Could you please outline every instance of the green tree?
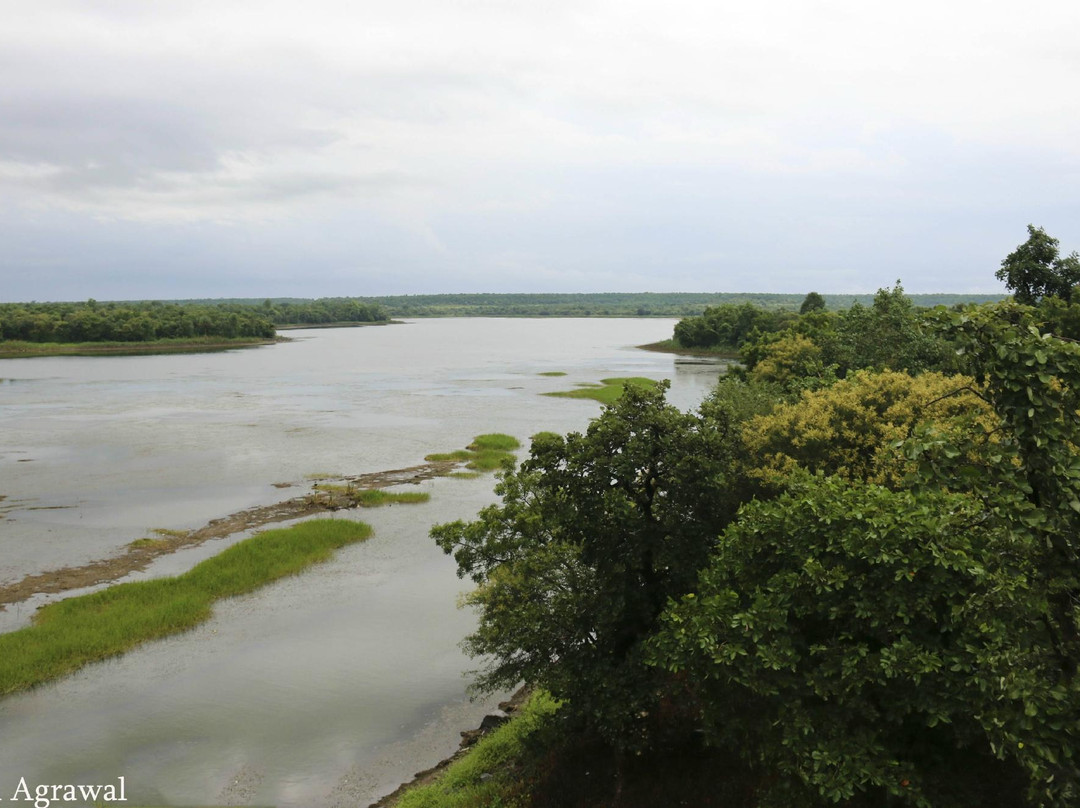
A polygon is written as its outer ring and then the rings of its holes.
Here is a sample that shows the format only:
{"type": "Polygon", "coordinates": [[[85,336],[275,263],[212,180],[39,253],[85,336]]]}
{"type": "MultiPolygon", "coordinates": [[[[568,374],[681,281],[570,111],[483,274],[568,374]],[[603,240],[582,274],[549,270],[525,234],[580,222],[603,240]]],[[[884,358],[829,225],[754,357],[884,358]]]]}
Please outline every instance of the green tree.
{"type": "Polygon", "coordinates": [[[1059,257],[1058,240],[1049,236],[1043,229],[1028,224],[1029,238],[1001,262],[1001,266],[995,274],[1013,294],[1016,301],[1021,304],[1034,305],[1045,296],[1055,296],[1067,301],[1071,300],[1074,288],[1080,281],[1080,257],[1075,251],[1066,257],[1059,257]]]}
{"type": "MultiPolygon", "coordinates": [[[[697,592],[688,594],[665,615],[665,628],[651,644],[652,659],[685,683],[684,701],[700,705],[705,734],[712,743],[739,753],[749,769],[760,772],[755,806],[914,806],[948,808],[1022,805],[1027,779],[1023,771],[1031,734],[1015,732],[1015,717],[1052,708],[1066,722],[1060,704],[1066,689],[1046,684],[1054,662],[1029,631],[1041,613],[1041,591],[1025,545],[1000,527],[986,523],[979,502],[960,494],[895,492],[863,483],[820,477],[806,480],[778,499],[747,506],[719,542],[697,592]]],[[[1073,733],[1059,728],[1041,750],[1061,760],[1072,756],[1073,733]]]]}
{"type": "Polygon", "coordinates": [[[824,311],[826,307],[824,297],[815,291],[812,291],[807,294],[802,303],[799,310],[800,315],[804,315],[814,311],[824,311]]]}
{"type": "Polygon", "coordinates": [[[440,525],[432,531],[441,549],[455,556],[461,576],[470,576],[479,586],[467,599],[480,610],[479,628],[467,639],[466,649],[491,661],[477,682],[482,689],[512,686],[523,680],[546,688],[558,698],[568,700],[567,712],[616,746],[631,747],[645,744],[665,676],[642,661],[642,643],[655,629],[668,600],[691,591],[715,541],[740,504],[733,420],[722,402],[712,402],[710,417],[684,413],[665,403],[663,389],[631,387],[581,434],[535,436],[528,461],[505,474],[496,488],[503,501],[482,511],[475,522],[440,525]]]}

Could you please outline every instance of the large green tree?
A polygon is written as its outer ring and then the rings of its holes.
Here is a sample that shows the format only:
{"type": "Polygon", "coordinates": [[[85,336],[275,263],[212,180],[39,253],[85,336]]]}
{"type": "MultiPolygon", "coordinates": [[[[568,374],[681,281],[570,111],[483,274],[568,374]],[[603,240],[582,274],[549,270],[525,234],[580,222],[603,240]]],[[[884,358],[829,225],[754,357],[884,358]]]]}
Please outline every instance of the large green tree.
{"type": "Polygon", "coordinates": [[[1016,301],[1023,304],[1034,305],[1045,296],[1055,296],[1067,301],[1072,298],[1074,288],[1080,281],[1080,257],[1075,251],[1064,258],[1059,257],[1058,240],[1048,235],[1043,228],[1028,224],[1029,239],[1003,260],[995,274],[1013,294],[1016,301]]]}
{"type": "Polygon", "coordinates": [[[440,547],[455,556],[461,575],[471,577],[479,586],[467,600],[479,608],[479,628],[467,640],[468,651],[491,660],[478,682],[482,688],[506,687],[523,680],[546,688],[559,698],[568,700],[567,710],[617,747],[646,744],[664,674],[642,663],[642,648],[668,601],[692,590],[718,536],[733,517],[741,501],[732,411],[719,401],[711,403],[709,417],[681,412],[665,402],[663,385],[655,389],[628,387],[621,399],[596,418],[584,434],[535,436],[529,457],[520,468],[506,473],[497,488],[503,502],[482,511],[476,521],[440,525],[432,532],[440,547]]]}

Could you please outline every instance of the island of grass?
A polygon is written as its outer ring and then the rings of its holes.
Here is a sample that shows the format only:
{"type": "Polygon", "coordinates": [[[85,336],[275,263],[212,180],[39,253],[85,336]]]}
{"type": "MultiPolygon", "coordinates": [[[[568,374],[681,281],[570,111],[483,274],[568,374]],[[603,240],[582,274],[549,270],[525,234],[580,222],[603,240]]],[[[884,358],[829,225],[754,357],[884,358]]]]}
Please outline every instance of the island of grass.
{"type": "Polygon", "coordinates": [[[252,591],[272,581],[296,574],[309,566],[329,559],[338,548],[370,537],[371,527],[354,521],[322,519],[304,522],[288,528],[266,531],[236,544],[179,576],[120,584],[86,595],[71,598],[41,607],[28,628],[0,635],[0,697],[64,676],[91,662],[119,655],[144,642],[188,630],[210,618],[214,601],[252,591]]]}
{"type": "Polygon", "coordinates": [[[513,451],[520,448],[520,442],[512,436],[498,432],[476,436],[467,448],[446,453],[437,453],[426,455],[425,460],[429,462],[464,462],[467,468],[477,472],[495,471],[513,458],[513,451]]]}
{"type": "Polygon", "coordinates": [[[659,383],[655,380],[643,377],[620,377],[604,379],[598,384],[583,384],[573,390],[542,393],[547,396],[583,399],[592,399],[606,405],[614,403],[623,393],[628,386],[649,387],[654,386],[659,383]]]}

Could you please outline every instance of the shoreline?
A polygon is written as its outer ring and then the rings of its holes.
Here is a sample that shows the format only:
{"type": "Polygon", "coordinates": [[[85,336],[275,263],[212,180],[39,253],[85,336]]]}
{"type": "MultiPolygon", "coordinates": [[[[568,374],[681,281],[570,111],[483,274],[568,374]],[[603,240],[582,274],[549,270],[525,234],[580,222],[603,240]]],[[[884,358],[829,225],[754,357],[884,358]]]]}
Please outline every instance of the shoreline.
{"type": "Polygon", "coordinates": [[[661,353],[668,353],[682,356],[705,357],[727,360],[735,363],[740,359],[738,351],[719,349],[699,349],[678,347],[674,345],[672,340],[664,340],[662,341],[634,346],[638,349],[661,353]]]}
{"type": "Polygon", "coordinates": [[[498,703],[498,710],[503,714],[493,713],[485,715],[477,729],[460,731],[461,739],[458,749],[432,766],[416,773],[412,780],[402,783],[392,792],[371,803],[367,808],[393,808],[405,794],[416,788],[427,785],[437,780],[450,765],[466,756],[480,739],[495,729],[513,718],[532,692],[530,685],[522,685],[505,701],[498,703]]]}
{"type": "Polygon", "coordinates": [[[216,339],[209,341],[163,341],[120,343],[115,342],[95,343],[37,343],[19,342],[17,349],[10,343],[0,342],[0,359],[10,359],[59,356],[110,356],[213,352],[276,344],[289,338],[239,338],[234,340],[216,339]]]}

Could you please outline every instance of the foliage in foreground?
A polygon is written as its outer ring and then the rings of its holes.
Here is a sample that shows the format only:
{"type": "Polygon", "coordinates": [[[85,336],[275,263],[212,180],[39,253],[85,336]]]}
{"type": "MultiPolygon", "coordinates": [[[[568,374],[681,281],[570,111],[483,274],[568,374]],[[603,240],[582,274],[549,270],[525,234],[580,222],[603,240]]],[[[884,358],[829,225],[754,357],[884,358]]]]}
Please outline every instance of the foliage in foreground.
{"type": "MultiPolygon", "coordinates": [[[[1060,710],[1068,696],[1065,686],[1053,686],[1055,662],[1041,635],[1030,633],[1041,619],[1041,589],[1029,542],[984,519],[980,503],[959,494],[896,492],[833,478],[810,479],[776,500],[749,505],[721,539],[697,590],[668,612],[652,649],[670,672],[685,674],[686,697],[701,705],[703,727],[714,744],[743,751],[746,763],[780,775],[763,783],[758,793],[762,805],[797,806],[830,803],[885,804],[982,806],[993,792],[1010,792],[1013,805],[1022,803],[1021,750],[1033,745],[1031,716],[1077,717],[1074,710],[1060,710]],[[975,792],[962,771],[978,769],[985,791],[975,792]]],[[[1073,755],[1069,733],[1045,733],[1036,752],[1064,762],[1073,755]]]]}
{"type": "Polygon", "coordinates": [[[479,586],[468,601],[480,607],[480,627],[468,640],[469,651],[494,660],[479,680],[480,687],[495,690],[524,680],[549,690],[614,743],[633,745],[639,739],[659,681],[655,670],[642,664],[642,640],[652,632],[668,600],[692,589],[698,569],[706,563],[711,545],[705,537],[718,535],[739,504],[729,477],[732,459],[731,433],[722,414],[710,419],[680,412],[663,401],[666,384],[654,387],[632,386],[583,433],[535,435],[530,456],[519,469],[506,472],[497,487],[503,504],[484,509],[475,523],[456,522],[435,527],[433,534],[441,548],[456,557],[460,575],[471,577],[479,586]]]}
{"type": "Polygon", "coordinates": [[[532,680],[566,700],[565,713],[588,736],[604,738],[618,754],[659,748],[699,731],[716,748],[742,760],[749,806],[1073,806],[1080,795],[1080,544],[1080,346],[1039,330],[1031,308],[1007,304],[924,317],[927,340],[948,344],[967,376],[851,372],[845,383],[753,419],[763,388],[726,382],[697,414],[673,411],[660,392],[631,388],[582,434],[535,439],[531,457],[500,481],[502,504],[485,510],[476,521],[436,527],[435,539],[479,585],[469,601],[480,609],[480,623],[467,648],[491,659],[480,686],[532,680]],[[764,468],[759,454],[761,436],[783,443],[790,462],[764,468]]]}
{"type": "Polygon", "coordinates": [[[143,642],[191,629],[211,616],[214,601],[249,592],[271,581],[298,573],[310,565],[329,559],[337,548],[370,537],[370,526],[346,520],[311,520],[288,528],[266,531],[234,545],[179,576],[115,585],[91,594],[65,599],[41,608],[35,616],[33,626],[0,635],[0,695],[6,695],[66,675],[91,662],[117,655],[143,642]]]}

